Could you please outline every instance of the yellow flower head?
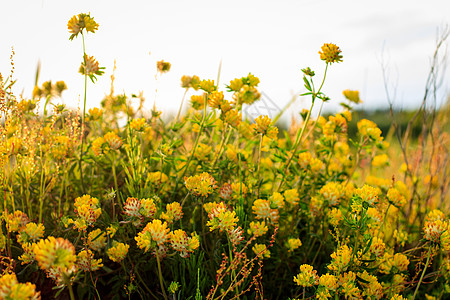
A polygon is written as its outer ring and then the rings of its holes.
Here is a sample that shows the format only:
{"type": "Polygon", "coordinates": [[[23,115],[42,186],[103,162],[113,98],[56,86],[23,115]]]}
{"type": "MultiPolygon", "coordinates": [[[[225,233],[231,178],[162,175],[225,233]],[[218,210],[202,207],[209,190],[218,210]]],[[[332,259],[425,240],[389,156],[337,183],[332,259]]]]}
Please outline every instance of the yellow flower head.
{"type": "Polygon", "coordinates": [[[208,93],[212,93],[212,92],[217,90],[217,86],[214,85],[214,80],[202,80],[200,83],[200,89],[201,89],[208,93]]]}
{"type": "Polygon", "coordinates": [[[199,77],[195,75],[191,77],[192,76],[189,76],[183,75],[181,79],[181,86],[184,88],[191,88],[191,86],[194,90],[198,90],[200,81],[199,77]]]}
{"type": "Polygon", "coordinates": [[[289,238],[287,242],[287,247],[289,252],[291,252],[300,247],[302,244],[301,240],[298,238],[289,238]]]}
{"type": "Polygon", "coordinates": [[[181,257],[188,257],[190,253],[191,253],[196,249],[198,248],[199,244],[199,240],[197,235],[193,233],[191,237],[188,237],[188,236],[185,231],[179,229],[170,233],[170,242],[172,247],[175,251],[179,252],[181,257]]]}
{"type": "Polygon", "coordinates": [[[129,246],[129,245],[122,243],[118,242],[114,240],[112,243],[112,247],[109,248],[106,252],[108,256],[112,261],[116,262],[120,262],[124,259],[128,252],[129,246]]]}
{"type": "Polygon", "coordinates": [[[278,192],[274,192],[269,198],[270,206],[271,208],[280,209],[284,207],[284,198],[282,194],[278,192]]]}
{"type": "Polygon", "coordinates": [[[345,90],[344,89],[343,94],[345,97],[347,99],[352,102],[356,104],[361,103],[363,103],[362,102],[359,96],[359,91],[355,90],[345,90]]]}
{"type": "Polygon", "coordinates": [[[17,241],[22,244],[32,241],[34,242],[40,239],[44,236],[45,227],[41,224],[37,224],[33,222],[31,222],[27,224],[26,223],[25,227],[21,229],[17,238],[17,241]]]}
{"type": "Polygon", "coordinates": [[[70,269],[74,264],[76,260],[75,249],[71,242],[65,239],[61,238],[56,238],[51,236],[46,239],[39,241],[34,248],[35,257],[40,267],[44,270],[52,268],[58,267],[70,269]]]}
{"type": "Polygon", "coordinates": [[[277,209],[272,209],[268,200],[260,199],[258,199],[254,201],[252,208],[253,212],[255,215],[257,219],[269,220],[272,223],[277,223],[279,217],[279,213],[277,209]]]}
{"type": "Polygon", "coordinates": [[[325,43],[321,48],[321,51],[319,51],[320,57],[320,59],[325,61],[328,63],[338,63],[343,61],[342,58],[344,57],[339,53],[343,52],[339,49],[339,47],[334,44],[329,43],[325,43]]]}
{"type": "Polygon", "coordinates": [[[248,234],[254,235],[256,237],[263,236],[268,231],[268,227],[266,226],[265,221],[258,221],[256,222],[252,221],[249,225],[248,234]]]}
{"type": "Polygon", "coordinates": [[[86,230],[88,225],[89,226],[96,222],[96,221],[101,214],[101,208],[97,206],[99,205],[99,199],[95,198],[88,195],[84,195],[75,199],[75,212],[78,216],[78,218],[75,222],[75,227],[81,230],[86,230]]]}
{"type": "Polygon", "coordinates": [[[440,241],[441,236],[443,232],[448,230],[448,226],[447,222],[438,219],[438,220],[427,222],[426,222],[423,228],[424,232],[424,237],[425,239],[435,243],[439,243],[440,241]]]}
{"type": "Polygon", "coordinates": [[[297,285],[305,287],[308,287],[319,284],[319,277],[316,270],[315,269],[314,271],[312,266],[307,264],[304,264],[300,266],[300,273],[295,276],[294,277],[294,281],[297,285]]]}
{"type": "Polygon", "coordinates": [[[102,116],[103,114],[103,110],[96,107],[92,108],[91,107],[88,111],[89,115],[89,120],[91,121],[95,121],[99,120],[102,116]]]}
{"type": "Polygon", "coordinates": [[[217,229],[222,232],[223,231],[232,231],[236,226],[239,219],[234,211],[230,211],[225,204],[222,202],[213,206],[208,214],[209,220],[206,225],[210,227],[210,231],[217,229]]]}
{"type": "Polygon", "coordinates": [[[170,229],[166,227],[168,223],[160,221],[158,218],[147,224],[145,228],[140,232],[138,234],[135,238],[137,242],[138,247],[146,252],[151,248],[155,248],[155,247],[163,244],[169,239],[169,235],[170,229]]]}
{"type": "Polygon", "coordinates": [[[7,214],[5,210],[3,213],[3,217],[6,223],[6,227],[9,233],[10,232],[16,232],[23,228],[29,221],[29,220],[26,214],[20,211],[17,210],[13,212],[15,213],[7,214]]]}
{"type": "Polygon", "coordinates": [[[300,199],[299,196],[298,190],[296,189],[292,189],[288,190],[285,190],[284,193],[284,197],[286,201],[287,202],[292,205],[297,205],[300,199]]]}
{"type": "Polygon", "coordinates": [[[170,71],[171,65],[169,62],[166,62],[163,60],[157,62],[157,71],[162,74],[162,73],[166,73],[170,71]]]}
{"type": "Polygon", "coordinates": [[[256,243],[252,248],[253,252],[260,258],[270,258],[270,250],[264,244],[260,244],[256,243]]]}
{"type": "Polygon", "coordinates": [[[161,217],[165,220],[170,224],[177,221],[181,219],[183,215],[182,208],[179,202],[174,202],[166,205],[166,212],[161,213],[161,217]]]}
{"type": "Polygon", "coordinates": [[[343,221],[343,216],[341,210],[337,208],[333,208],[329,211],[328,216],[330,224],[337,227],[342,219],[343,221]]]}
{"type": "Polygon", "coordinates": [[[235,79],[231,81],[230,82],[229,86],[228,86],[230,90],[237,92],[242,88],[243,84],[243,83],[242,79],[238,78],[235,79]]]}
{"type": "Polygon", "coordinates": [[[94,257],[93,253],[89,250],[82,250],[77,256],[77,266],[82,270],[86,272],[99,270],[98,269],[103,266],[102,261],[102,259],[94,259],[94,257]]]}
{"type": "Polygon", "coordinates": [[[341,186],[339,183],[333,182],[329,182],[321,188],[319,192],[323,197],[325,201],[327,201],[329,206],[334,206],[338,205],[342,197],[341,186]]]}
{"type": "Polygon", "coordinates": [[[80,13],[78,16],[74,15],[69,21],[67,25],[69,32],[71,35],[69,39],[73,41],[73,38],[78,36],[79,33],[83,34],[83,28],[84,30],[85,28],[86,32],[91,32],[93,33],[97,30],[99,26],[89,14],[80,13]]]}
{"type": "Polygon", "coordinates": [[[26,283],[19,283],[15,274],[9,274],[8,273],[0,275],[0,299],[28,300],[41,300],[40,292],[36,292],[36,286],[28,282],[26,283]]]}
{"type": "Polygon", "coordinates": [[[92,56],[88,56],[86,53],[79,69],[80,74],[89,76],[92,82],[95,83],[94,79],[96,79],[95,75],[101,75],[105,72],[101,69],[104,69],[104,67],[99,67],[99,62],[92,56]]]}
{"type": "Polygon", "coordinates": [[[339,273],[346,270],[350,262],[352,251],[353,250],[346,245],[343,245],[337,250],[331,254],[332,261],[330,265],[327,266],[328,269],[334,272],[339,273]]]}
{"type": "Polygon", "coordinates": [[[114,150],[118,150],[121,146],[123,142],[122,141],[120,137],[119,138],[115,132],[109,132],[105,134],[103,138],[108,145],[110,149],[114,150]]]}
{"type": "Polygon", "coordinates": [[[145,129],[147,125],[145,118],[136,118],[138,119],[133,119],[130,123],[130,127],[134,130],[139,132],[143,132],[145,129]]]}
{"type": "Polygon", "coordinates": [[[200,95],[192,95],[191,98],[191,103],[192,107],[196,110],[200,110],[204,109],[206,95],[204,94],[200,95]]]}
{"type": "Polygon", "coordinates": [[[106,245],[107,243],[107,238],[105,232],[99,229],[96,229],[90,232],[89,231],[87,243],[88,245],[92,250],[100,252],[106,245]]]}
{"type": "Polygon", "coordinates": [[[188,177],[185,177],[185,183],[186,187],[193,195],[206,197],[213,192],[216,187],[216,182],[214,178],[210,175],[205,172],[201,174],[188,177]]]}
{"type": "Polygon", "coordinates": [[[387,198],[390,203],[399,208],[406,204],[407,201],[406,200],[404,196],[395,188],[390,188],[387,193],[387,198]]]}

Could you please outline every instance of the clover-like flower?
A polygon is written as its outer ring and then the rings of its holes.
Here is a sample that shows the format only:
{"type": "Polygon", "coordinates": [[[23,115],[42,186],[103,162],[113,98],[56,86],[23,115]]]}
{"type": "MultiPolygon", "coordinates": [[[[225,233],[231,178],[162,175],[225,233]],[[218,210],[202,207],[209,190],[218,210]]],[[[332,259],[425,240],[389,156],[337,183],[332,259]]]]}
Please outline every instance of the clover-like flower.
{"type": "Polygon", "coordinates": [[[328,63],[334,63],[334,62],[338,63],[344,61],[342,60],[343,56],[339,53],[343,52],[339,49],[339,47],[334,44],[329,43],[325,43],[321,48],[321,51],[319,51],[320,57],[320,59],[325,61],[328,63]]]}
{"type": "Polygon", "coordinates": [[[88,14],[81,13],[77,15],[75,15],[69,20],[67,25],[68,29],[71,34],[69,40],[73,40],[73,38],[77,37],[79,33],[83,34],[83,31],[85,28],[86,32],[90,32],[94,33],[98,28],[99,24],[95,22],[93,18],[88,14]]]}

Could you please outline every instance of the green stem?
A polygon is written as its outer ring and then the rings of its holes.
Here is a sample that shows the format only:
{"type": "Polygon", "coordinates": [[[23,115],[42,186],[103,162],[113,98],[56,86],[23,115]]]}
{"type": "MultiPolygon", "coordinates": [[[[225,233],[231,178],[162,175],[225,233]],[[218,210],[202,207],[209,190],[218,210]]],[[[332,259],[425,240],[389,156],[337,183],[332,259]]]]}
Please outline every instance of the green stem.
{"type": "MultiPolygon", "coordinates": [[[[113,156],[112,163],[112,169],[113,173],[114,181],[116,192],[117,198],[119,198],[119,202],[120,202],[118,185],[117,180],[116,170],[115,165],[115,153],[113,153],[112,156],[113,156]]],[[[114,199],[113,197],[112,203],[113,217],[113,221],[115,218],[115,204],[114,199]]]]}
{"type": "Polygon", "coordinates": [[[155,254],[156,252],[156,254],[158,270],[158,274],[161,287],[164,296],[164,300],[165,299],[167,300],[167,296],[166,294],[164,285],[163,280],[161,268],[159,256],[156,249],[155,254]]]}
{"type": "Polygon", "coordinates": [[[70,284],[68,285],[70,297],[71,300],[75,300],[74,291],[73,293],[72,285],[70,284]]]}
{"type": "Polygon", "coordinates": [[[261,184],[260,171],[261,156],[262,148],[262,144],[263,136],[264,135],[260,134],[260,139],[259,148],[258,157],[257,174],[257,186],[258,184],[257,193],[257,198],[259,198],[261,184]]]}
{"type": "MultiPolygon", "coordinates": [[[[85,193],[85,189],[83,175],[82,162],[83,154],[84,140],[85,120],[86,101],[87,97],[87,74],[85,74],[84,91],[83,112],[82,118],[81,135],[81,139],[80,158],[79,163],[81,187],[83,194],[85,193]]],[[[81,32],[83,44],[83,58],[84,64],[86,67],[86,61],[85,42],[83,32],[81,32]]]]}
{"type": "Polygon", "coordinates": [[[420,278],[417,286],[413,296],[412,299],[413,300],[414,300],[419,289],[420,285],[422,281],[427,268],[430,261],[432,249],[432,246],[430,246],[428,251],[427,260],[424,268],[420,278]]]}

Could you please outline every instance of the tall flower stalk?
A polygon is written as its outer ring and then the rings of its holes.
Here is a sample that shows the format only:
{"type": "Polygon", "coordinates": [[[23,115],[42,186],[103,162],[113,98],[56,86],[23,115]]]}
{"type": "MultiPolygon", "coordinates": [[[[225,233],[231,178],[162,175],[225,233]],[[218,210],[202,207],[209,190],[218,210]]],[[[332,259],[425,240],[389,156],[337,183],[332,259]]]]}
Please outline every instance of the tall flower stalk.
{"type": "Polygon", "coordinates": [[[85,191],[82,164],[83,158],[84,136],[87,92],[87,78],[89,77],[94,84],[96,79],[97,81],[96,75],[101,76],[104,72],[104,67],[99,67],[99,64],[93,56],[89,56],[86,54],[84,32],[90,32],[95,33],[99,26],[89,14],[80,13],[79,15],[74,15],[69,21],[67,26],[71,35],[68,40],[72,40],[80,34],[82,35],[83,51],[83,60],[79,69],[79,71],[84,77],[84,99],[83,103],[82,126],[81,144],[79,164],[81,185],[83,193],[85,191]]]}

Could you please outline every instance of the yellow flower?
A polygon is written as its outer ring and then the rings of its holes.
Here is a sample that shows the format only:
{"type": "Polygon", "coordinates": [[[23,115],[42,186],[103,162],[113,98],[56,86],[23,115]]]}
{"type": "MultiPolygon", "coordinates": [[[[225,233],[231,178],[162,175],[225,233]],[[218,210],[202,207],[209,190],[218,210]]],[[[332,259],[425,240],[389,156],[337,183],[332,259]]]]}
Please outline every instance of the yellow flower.
{"type": "Polygon", "coordinates": [[[190,253],[191,253],[196,249],[198,248],[199,244],[198,236],[197,235],[193,233],[191,237],[188,237],[185,231],[179,229],[170,233],[170,240],[172,248],[176,251],[179,252],[181,257],[188,257],[190,253]]]}
{"type": "Polygon", "coordinates": [[[1,275],[0,280],[0,299],[29,300],[36,300],[41,299],[40,292],[36,292],[36,286],[28,282],[26,283],[19,283],[15,274],[10,274],[6,273],[1,275]]]}
{"type": "Polygon", "coordinates": [[[217,90],[217,86],[214,85],[214,80],[202,80],[200,83],[200,89],[201,89],[208,93],[212,93],[213,91],[217,90]]]}
{"type": "Polygon", "coordinates": [[[89,196],[91,195],[86,195],[76,198],[74,206],[75,206],[75,211],[78,215],[78,219],[75,223],[75,227],[81,230],[86,230],[88,225],[89,226],[96,222],[96,221],[101,214],[101,208],[98,207],[99,203],[99,199],[89,196]]]}
{"type": "Polygon", "coordinates": [[[99,63],[98,62],[93,56],[89,56],[85,54],[84,59],[80,66],[79,71],[82,75],[86,75],[90,77],[91,81],[95,83],[94,79],[96,79],[95,75],[101,75],[105,72],[101,70],[105,68],[103,67],[99,67],[99,63]]]}
{"type": "Polygon", "coordinates": [[[236,110],[232,110],[234,109],[226,111],[224,117],[224,121],[232,126],[232,127],[237,128],[238,128],[239,124],[241,124],[242,120],[242,116],[241,113],[236,110]]]}
{"type": "Polygon", "coordinates": [[[25,225],[25,226],[20,232],[17,238],[17,241],[22,244],[27,243],[31,241],[36,241],[42,238],[44,234],[45,229],[44,225],[40,224],[37,224],[33,222],[31,222],[25,225]]]}
{"type": "Polygon", "coordinates": [[[302,169],[306,169],[308,167],[312,160],[313,159],[311,153],[309,152],[302,152],[299,154],[299,158],[298,162],[300,166],[302,169]]]}
{"type": "Polygon", "coordinates": [[[335,291],[337,287],[337,280],[336,276],[327,273],[320,276],[319,281],[319,285],[324,287],[328,290],[333,291],[335,291]]]}
{"type": "Polygon", "coordinates": [[[34,252],[38,263],[41,269],[45,270],[51,268],[58,267],[70,269],[74,264],[76,260],[75,252],[75,248],[68,240],[61,238],[56,238],[51,236],[46,239],[39,241],[34,248],[34,252]]]}
{"type": "Polygon", "coordinates": [[[255,123],[252,126],[253,129],[255,134],[261,134],[266,136],[272,139],[276,138],[278,134],[278,128],[274,126],[271,125],[272,121],[268,116],[264,115],[265,116],[261,115],[255,119],[255,123]]]}
{"type": "Polygon", "coordinates": [[[351,258],[352,251],[353,250],[346,245],[343,245],[337,250],[331,254],[332,262],[327,267],[328,269],[337,273],[339,273],[343,271],[346,271],[351,258]]]}
{"type": "Polygon", "coordinates": [[[273,209],[270,207],[270,203],[268,200],[258,199],[254,201],[252,208],[253,212],[255,215],[257,219],[269,220],[272,224],[277,222],[279,217],[279,213],[277,209],[273,209]]]}
{"type": "Polygon", "coordinates": [[[110,149],[114,150],[118,150],[121,146],[122,145],[122,141],[120,137],[118,137],[116,133],[112,132],[109,132],[105,134],[104,137],[105,142],[109,145],[110,149]]]}
{"type": "Polygon", "coordinates": [[[343,94],[345,97],[347,99],[352,102],[356,104],[361,103],[363,103],[362,102],[359,96],[359,91],[355,90],[356,91],[350,90],[345,90],[344,89],[343,94]]]}
{"type": "Polygon", "coordinates": [[[396,229],[393,236],[396,241],[396,243],[402,246],[406,245],[405,244],[408,240],[408,234],[407,232],[402,230],[398,230],[396,229]]]}
{"type": "Polygon", "coordinates": [[[435,243],[439,243],[440,241],[441,235],[442,235],[445,230],[446,232],[448,226],[447,222],[442,221],[438,219],[438,220],[433,221],[429,222],[426,222],[423,228],[424,232],[424,237],[425,239],[435,243]]]}
{"type": "Polygon", "coordinates": [[[78,36],[79,33],[83,33],[83,29],[86,29],[86,32],[90,32],[94,33],[97,30],[99,25],[95,22],[93,18],[91,18],[89,14],[80,13],[78,16],[74,15],[68,22],[67,26],[69,31],[70,34],[71,32],[70,40],[73,40],[73,38],[78,36]]]}
{"type": "Polygon", "coordinates": [[[377,167],[379,167],[384,166],[388,164],[389,159],[387,155],[388,154],[380,154],[382,155],[377,155],[373,158],[372,162],[372,166],[377,167]]]}
{"type": "Polygon", "coordinates": [[[216,109],[220,109],[222,104],[224,100],[224,96],[223,91],[214,91],[209,95],[208,99],[208,103],[211,107],[212,108],[216,109]]]}
{"type": "Polygon", "coordinates": [[[98,269],[103,266],[102,261],[102,259],[94,259],[94,257],[93,253],[89,250],[82,250],[77,256],[77,264],[80,269],[86,272],[99,270],[98,269]]]}
{"type": "Polygon", "coordinates": [[[186,187],[193,195],[206,197],[213,192],[216,187],[216,182],[214,178],[210,175],[205,172],[201,174],[188,177],[185,177],[185,183],[186,187]]]}
{"type": "Polygon", "coordinates": [[[129,216],[131,221],[134,226],[140,226],[144,218],[144,216],[142,216],[140,212],[141,208],[141,202],[140,200],[136,198],[128,197],[123,207],[125,215],[129,216]]]}
{"type": "Polygon", "coordinates": [[[275,192],[269,197],[270,207],[272,208],[279,209],[284,207],[284,197],[280,194],[281,193],[275,192]]]}
{"type": "Polygon", "coordinates": [[[235,79],[231,81],[230,80],[230,85],[228,86],[230,90],[237,92],[242,88],[243,84],[242,79],[238,78],[235,79]]]}
{"type": "Polygon", "coordinates": [[[204,94],[202,95],[192,95],[191,98],[191,103],[192,107],[196,110],[200,110],[204,109],[206,95],[204,94]]]}
{"type": "Polygon", "coordinates": [[[105,142],[104,138],[102,137],[97,137],[92,143],[92,149],[95,155],[98,156],[102,155],[104,153],[103,150],[103,145],[105,142]]]}
{"type": "Polygon", "coordinates": [[[329,182],[321,188],[319,192],[327,202],[329,206],[334,206],[338,205],[340,201],[342,196],[341,187],[339,183],[333,182],[329,182]]]}
{"type": "Polygon", "coordinates": [[[265,221],[260,221],[262,222],[257,221],[257,222],[252,221],[249,225],[248,234],[251,234],[257,237],[264,235],[268,231],[268,227],[266,226],[265,221]]]}
{"type": "Polygon", "coordinates": [[[183,215],[182,208],[179,202],[174,202],[166,205],[166,212],[164,212],[161,214],[161,218],[162,218],[168,222],[170,224],[181,219],[183,215]]]}
{"type": "Polygon", "coordinates": [[[7,214],[5,210],[3,213],[3,217],[6,223],[6,227],[8,232],[16,232],[23,228],[29,221],[29,220],[26,214],[20,211],[17,210],[13,212],[15,213],[7,214]]]}
{"type": "Polygon", "coordinates": [[[262,244],[260,244],[256,243],[252,248],[253,252],[260,258],[270,258],[270,250],[267,249],[266,245],[262,244]]]}
{"type": "Polygon", "coordinates": [[[284,197],[286,201],[287,202],[292,205],[297,205],[300,199],[299,196],[298,190],[296,189],[292,189],[288,190],[285,190],[284,193],[284,197]]]}
{"type": "Polygon", "coordinates": [[[334,44],[329,43],[325,43],[321,48],[321,51],[319,51],[320,57],[320,59],[325,61],[328,63],[337,63],[342,62],[342,55],[339,53],[343,52],[339,49],[339,47],[334,44]]]}
{"type": "Polygon", "coordinates": [[[333,208],[329,211],[328,216],[330,224],[336,227],[338,226],[341,220],[343,220],[343,218],[341,210],[337,208],[333,208]]]}
{"type": "Polygon", "coordinates": [[[164,244],[169,238],[169,234],[170,230],[167,226],[167,223],[162,221],[158,219],[156,219],[151,222],[149,222],[141,232],[139,232],[135,239],[139,248],[144,250],[146,253],[150,248],[154,248],[157,246],[164,244]]]}
{"type": "Polygon", "coordinates": [[[200,81],[199,77],[195,75],[191,77],[192,76],[189,76],[183,75],[181,79],[181,86],[184,88],[194,88],[194,90],[198,90],[200,81]]]}
{"type": "MultiPolygon", "coordinates": [[[[106,245],[107,243],[107,238],[105,232],[99,229],[96,229],[90,232],[89,231],[87,243],[92,250],[100,252],[106,245]]],[[[111,237],[112,237],[109,233],[107,234],[111,237]]]]}
{"type": "Polygon", "coordinates": [[[405,197],[401,195],[399,191],[395,188],[390,188],[387,193],[387,198],[390,203],[395,206],[399,208],[406,204],[407,201],[406,201],[405,197]]]}
{"type": "Polygon", "coordinates": [[[171,65],[169,62],[166,62],[163,60],[157,62],[157,71],[162,74],[170,71],[171,65]]]}
{"type": "Polygon", "coordinates": [[[368,185],[365,185],[361,188],[359,188],[354,191],[355,195],[357,195],[362,198],[363,203],[364,201],[373,206],[374,205],[378,203],[378,199],[379,189],[373,187],[368,185]]]}
{"type": "Polygon", "coordinates": [[[106,252],[108,256],[112,261],[116,262],[120,262],[124,259],[128,252],[129,246],[129,245],[122,243],[118,242],[114,240],[112,243],[112,247],[109,248],[106,252]]]}
{"type": "Polygon", "coordinates": [[[209,220],[206,225],[210,227],[210,232],[218,228],[220,232],[225,231],[232,231],[236,226],[239,219],[234,211],[230,211],[223,202],[221,202],[211,208],[208,214],[209,220]]]}
{"type": "Polygon", "coordinates": [[[99,120],[102,116],[103,114],[103,110],[96,107],[92,108],[91,107],[88,111],[89,115],[89,120],[91,121],[95,121],[99,120]]]}
{"type": "Polygon", "coordinates": [[[298,238],[289,238],[287,242],[287,247],[289,252],[291,252],[300,247],[302,244],[301,240],[298,238]]]}
{"type": "Polygon", "coordinates": [[[314,271],[311,265],[304,264],[300,266],[300,273],[295,276],[293,280],[297,285],[305,287],[308,287],[319,284],[319,278],[315,269],[314,271]]]}
{"type": "Polygon", "coordinates": [[[134,130],[140,132],[144,131],[147,124],[145,118],[136,118],[138,119],[133,119],[130,123],[130,127],[134,130]]]}
{"type": "Polygon", "coordinates": [[[112,225],[114,224],[110,225],[106,230],[107,234],[110,238],[113,238],[117,231],[118,227],[117,225],[112,225]]]}

